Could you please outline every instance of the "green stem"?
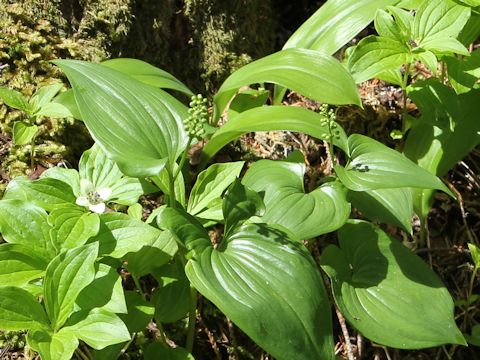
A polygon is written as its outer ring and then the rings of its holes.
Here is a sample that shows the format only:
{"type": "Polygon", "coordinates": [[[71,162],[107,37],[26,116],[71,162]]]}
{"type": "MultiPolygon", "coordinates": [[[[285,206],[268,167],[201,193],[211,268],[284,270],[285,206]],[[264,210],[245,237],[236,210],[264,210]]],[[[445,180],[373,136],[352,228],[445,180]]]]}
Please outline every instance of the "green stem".
{"type": "Polygon", "coordinates": [[[169,193],[168,195],[169,205],[171,208],[175,208],[176,206],[175,186],[175,179],[171,172],[169,171],[168,170],[169,188],[169,193]]]}
{"type": "Polygon", "coordinates": [[[332,170],[336,163],[335,160],[334,150],[333,139],[333,135],[331,125],[329,120],[328,126],[329,130],[329,142],[328,140],[329,146],[329,151],[332,170]]]}
{"type": "Polygon", "coordinates": [[[406,130],[406,123],[405,119],[407,114],[407,91],[406,89],[408,85],[408,79],[411,67],[411,63],[407,63],[405,67],[405,72],[403,78],[402,84],[403,98],[402,120],[402,131],[405,132],[406,130]]]}
{"type": "Polygon", "coordinates": [[[83,352],[80,348],[79,346],[75,351],[76,354],[83,360],[90,360],[90,358],[84,353],[83,352]]]}
{"type": "Polygon", "coordinates": [[[187,334],[186,348],[189,353],[192,353],[194,340],[196,320],[197,297],[197,292],[195,288],[191,287],[190,288],[190,301],[191,301],[190,305],[189,318],[187,334]]]}
{"type": "Polygon", "coordinates": [[[183,167],[188,156],[188,152],[190,148],[191,144],[193,140],[193,137],[189,137],[189,139],[186,147],[183,153],[179,164],[177,170],[176,169],[173,179],[174,177],[174,181],[176,180],[183,167]]]}
{"type": "Polygon", "coordinates": [[[165,330],[164,332],[163,325],[160,323],[162,322],[158,322],[157,324],[156,322],[157,328],[159,331],[161,341],[165,344],[168,345],[167,343],[167,339],[165,335],[165,330]]]}
{"type": "Polygon", "coordinates": [[[142,296],[144,300],[146,300],[146,296],[141,286],[141,284],[138,278],[138,277],[133,274],[131,274],[131,276],[135,284],[135,285],[139,291],[142,296]]]}

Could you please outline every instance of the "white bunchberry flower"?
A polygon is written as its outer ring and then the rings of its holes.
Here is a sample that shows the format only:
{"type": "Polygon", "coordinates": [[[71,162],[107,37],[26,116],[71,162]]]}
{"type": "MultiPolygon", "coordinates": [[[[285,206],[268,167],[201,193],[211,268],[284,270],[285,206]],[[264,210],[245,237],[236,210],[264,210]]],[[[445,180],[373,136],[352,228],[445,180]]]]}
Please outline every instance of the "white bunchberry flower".
{"type": "Polygon", "coordinates": [[[112,189],[107,187],[96,190],[93,184],[89,180],[85,179],[80,179],[80,196],[78,196],[76,200],[76,204],[82,206],[87,207],[91,211],[97,213],[103,213],[106,207],[105,202],[112,193],[112,189]]]}

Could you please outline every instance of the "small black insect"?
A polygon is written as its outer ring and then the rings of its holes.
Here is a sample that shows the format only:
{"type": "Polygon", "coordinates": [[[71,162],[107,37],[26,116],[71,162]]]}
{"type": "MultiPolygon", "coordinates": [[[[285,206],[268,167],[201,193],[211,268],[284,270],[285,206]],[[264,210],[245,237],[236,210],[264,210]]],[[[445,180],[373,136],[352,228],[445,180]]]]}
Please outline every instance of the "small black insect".
{"type": "Polygon", "coordinates": [[[409,46],[413,47],[417,47],[418,46],[416,42],[414,40],[410,39],[411,40],[407,40],[409,41],[407,42],[409,46]]]}

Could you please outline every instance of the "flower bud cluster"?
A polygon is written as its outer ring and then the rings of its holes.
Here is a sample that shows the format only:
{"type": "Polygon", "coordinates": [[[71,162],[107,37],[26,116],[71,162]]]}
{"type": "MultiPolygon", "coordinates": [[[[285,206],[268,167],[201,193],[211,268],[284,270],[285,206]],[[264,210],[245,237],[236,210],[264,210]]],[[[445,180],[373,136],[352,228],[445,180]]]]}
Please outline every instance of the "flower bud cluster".
{"type": "Polygon", "coordinates": [[[323,127],[328,127],[329,133],[331,134],[325,134],[322,137],[323,140],[328,141],[332,140],[333,135],[336,139],[340,139],[340,130],[337,130],[338,126],[336,122],[336,115],[333,109],[329,109],[328,104],[322,104],[319,111],[319,114],[322,115],[322,119],[320,121],[320,125],[323,127]]]}
{"type": "Polygon", "coordinates": [[[206,134],[205,130],[204,125],[208,124],[208,116],[207,99],[200,94],[191,97],[191,101],[188,106],[190,107],[188,111],[189,115],[184,121],[185,130],[191,138],[202,139],[206,134]]]}

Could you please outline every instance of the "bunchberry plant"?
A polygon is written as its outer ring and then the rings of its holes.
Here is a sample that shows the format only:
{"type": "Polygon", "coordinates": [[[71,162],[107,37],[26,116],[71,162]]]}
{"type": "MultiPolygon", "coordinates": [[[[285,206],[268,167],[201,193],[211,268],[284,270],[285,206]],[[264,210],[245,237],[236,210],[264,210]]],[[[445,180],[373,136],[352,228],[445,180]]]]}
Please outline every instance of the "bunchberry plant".
{"type": "MultiPolygon", "coordinates": [[[[291,37],[283,50],[246,65],[227,78],[212,100],[213,113],[207,109],[208,100],[194,94],[172,75],[136,59],[117,59],[98,64],[69,60],[56,60],[73,87],[57,100],[85,124],[97,144],[81,157],[79,170],[52,168],[35,181],[19,178],[11,182],[0,204],[0,232],[7,243],[0,245],[0,329],[28,331],[27,344],[45,360],[70,359],[74,353],[83,358],[115,359],[131,342],[132,337],[154,320],[159,333],[158,342],[142,348],[145,359],[168,358],[192,359],[198,292],[213,303],[255,342],[277,359],[335,359],[330,304],[319,266],[328,275],[335,303],[350,324],[370,340],[400,349],[419,349],[450,343],[463,345],[467,342],[455,323],[452,298],[438,276],[405,246],[368,221],[350,219],[352,204],[369,219],[396,225],[411,233],[415,193],[442,191],[453,197],[452,191],[406,145],[406,156],[362,134],[347,135],[336,119],[332,105],[362,105],[355,83],[389,71],[397,77],[401,66],[420,59],[432,65],[443,52],[462,53],[464,49],[455,38],[469,19],[470,8],[445,0],[408,2],[408,11],[395,1],[367,0],[361,3],[330,0],[291,37]],[[282,160],[261,160],[251,164],[243,175],[244,162],[206,165],[222,147],[248,131],[293,130],[329,142],[333,160],[336,147],[346,160],[332,162],[334,174],[308,193],[304,186],[306,166],[302,153],[294,152],[282,160]],[[348,59],[347,68],[332,56],[374,18],[384,31],[359,43],[348,59]],[[191,143],[205,139],[200,171],[192,185],[183,176],[191,143]],[[170,347],[162,325],[188,318],[184,347],[170,347]],[[319,112],[280,103],[287,88],[324,104],[319,112]],[[306,248],[318,236],[337,231],[339,245],[328,245],[317,263],[306,248]],[[136,203],[141,194],[158,191],[165,195],[163,203],[142,222],[142,208],[136,203]],[[124,291],[117,270],[130,273],[137,291],[124,291]],[[395,63],[386,65],[379,43],[393,44],[395,63]],[[162,89],[174,89],[193,97],[188,106],[162,89]],[[149,274],[159,285],[145,290],[140,278],[149,274]],[[211,239],[209,231],[213,227],[220,232],[219,238],[211,239]],[[272,95],[263,87],[266,82],[275,84],[272,95]],[[243,91],[244,87],[259,83],[260,88],[243,91]],[[225,123],[217,128],[221,116],[226,114],[225,123]]],[[[410,94],[424,110],[431,106],[428,93],[444,85],[426,81],[410,94]]],[[[451,119],[445,123],[427,126],[453,126],[452,136],[461,125],[451,119]]],[[[477,92],[474,88],[460,99],[468,104],[477,92]]],[[[425,112],[424,117],[439,115],[440,111],[425,112]]],[[[473,140],[461,149],[467,151],[473,140]]]]}

